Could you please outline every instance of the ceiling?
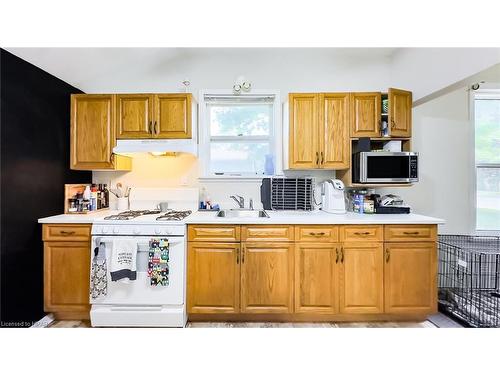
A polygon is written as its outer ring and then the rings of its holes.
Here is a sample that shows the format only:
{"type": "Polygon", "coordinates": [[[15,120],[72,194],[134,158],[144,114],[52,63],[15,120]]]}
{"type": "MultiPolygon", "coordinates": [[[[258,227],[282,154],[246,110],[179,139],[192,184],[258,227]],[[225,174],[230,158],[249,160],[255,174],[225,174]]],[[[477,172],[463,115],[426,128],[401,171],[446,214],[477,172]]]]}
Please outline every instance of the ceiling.
{"type": "Polygon", "coordinates": [[[388,62],[397,49],[393,48],[245,48],[6,48],[13,54],[33,64],[72,85],[86,92],[92,92],[103,87],[103,82],[109,80],[111,85],[119,76],[121,80],[127,74],[137,78],[142,76],[149,77],[157,73],[158,67],[162,68],[162,75],[170,68],[178,70],[184,61],[201,65],[205,59],[209,59],[215,56],[226,60],[243,61],[249,58],[265,61],[269,57],[281,57],[285,62],[307,54],[320,59],[348,65],[354,62],[365,61],[379,61],[388,62]]]}

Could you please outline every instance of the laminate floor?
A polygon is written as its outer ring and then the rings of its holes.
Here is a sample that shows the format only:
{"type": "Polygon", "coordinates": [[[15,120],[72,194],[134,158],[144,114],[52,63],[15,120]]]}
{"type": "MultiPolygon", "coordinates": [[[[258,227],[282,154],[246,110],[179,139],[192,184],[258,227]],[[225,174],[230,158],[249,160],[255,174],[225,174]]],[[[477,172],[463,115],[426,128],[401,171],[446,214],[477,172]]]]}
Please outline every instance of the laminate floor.
{"type": "MultiPolygon", "coordinates": [[[[362,322],[330,323],[286,323],[264,322],[240,322],[236,323],[230,322],[189,322],[186,328],[436,328],[438,327],[429,321],[422,322],[362,322]]],[[[47,328],[90,328],[90,321],[54,321],[47,328]]]]}

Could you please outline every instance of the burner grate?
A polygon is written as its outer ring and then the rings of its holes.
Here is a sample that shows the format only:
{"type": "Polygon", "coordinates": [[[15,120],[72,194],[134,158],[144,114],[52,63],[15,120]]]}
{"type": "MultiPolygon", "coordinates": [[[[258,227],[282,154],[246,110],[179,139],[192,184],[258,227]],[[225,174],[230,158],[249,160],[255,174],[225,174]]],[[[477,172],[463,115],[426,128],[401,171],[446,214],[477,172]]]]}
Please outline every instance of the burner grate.
{"type": "Polygon", "coordinates": [[[171,210],[173,211],[168,211],[162,215],[156,218],[156,220],[161,221],[178,221],[182,220],[191,214],[193,212],[190,210],[183,211],[179,211],[171,210]]]}
{"type": "Polygon", "coordinates": [[[128,210],[115,215],[111,215],[104,218],[104,220],[128,220],[136,218],[140,216],[158,214],[162,212],[158,210],[128,210]]]}

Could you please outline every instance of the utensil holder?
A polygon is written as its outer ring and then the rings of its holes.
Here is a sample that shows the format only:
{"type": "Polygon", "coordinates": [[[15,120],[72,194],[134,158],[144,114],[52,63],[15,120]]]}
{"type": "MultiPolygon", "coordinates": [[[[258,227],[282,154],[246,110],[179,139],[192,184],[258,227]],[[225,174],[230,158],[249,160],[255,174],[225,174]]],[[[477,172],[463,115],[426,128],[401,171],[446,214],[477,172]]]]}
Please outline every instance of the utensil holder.
{"type": "Polygon", "coordinates": [[[129,209],[129,206],[128,197],[122,197],[116,199],[117,205],[117,210],[121,211],[125,211],[129,209]]]}

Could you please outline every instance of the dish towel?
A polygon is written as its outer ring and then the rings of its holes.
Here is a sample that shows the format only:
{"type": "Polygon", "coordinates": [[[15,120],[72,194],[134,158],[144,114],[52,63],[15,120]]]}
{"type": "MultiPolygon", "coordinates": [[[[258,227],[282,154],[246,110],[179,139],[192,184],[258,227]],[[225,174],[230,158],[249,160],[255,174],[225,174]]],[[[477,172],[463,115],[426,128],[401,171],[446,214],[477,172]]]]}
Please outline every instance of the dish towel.
{"type": "Polygon", "coordinates": [[[137,276],[136,266],[137,254],[137,240],[123,240],[115,239],[112,243],[112,252],[110,264],[110,273],[112,281],[119,281],[127,283],[136,280],[137,276]]]}
{"type": "Polygon", "coordinates": [[[150,244],[148,262],[148,275],[150,278],[150,286],[169,286],[169,243],[167,239],[150,239],[150,244]]]}
{"type": "Polygon", "coordinates": [[[94,255],[92,259],[91,269],[90,284],[90,294],[92,299],[97,299],[101,297],[105,297],[107,294],[107,286],[108,278],[107,271],[106,252],[106,248],[105,244],[101,242],[99,246],[94,249],[94,255]]]}

